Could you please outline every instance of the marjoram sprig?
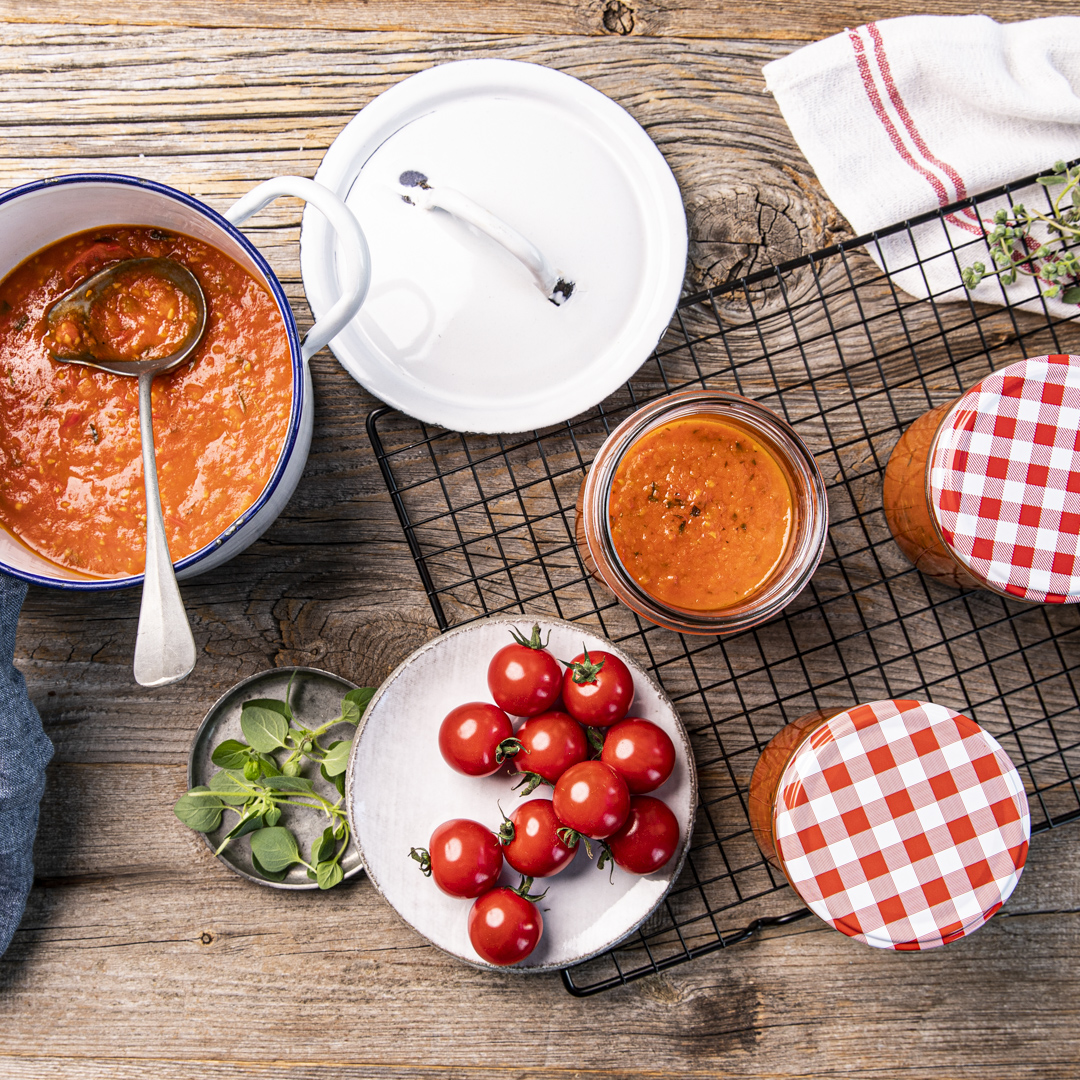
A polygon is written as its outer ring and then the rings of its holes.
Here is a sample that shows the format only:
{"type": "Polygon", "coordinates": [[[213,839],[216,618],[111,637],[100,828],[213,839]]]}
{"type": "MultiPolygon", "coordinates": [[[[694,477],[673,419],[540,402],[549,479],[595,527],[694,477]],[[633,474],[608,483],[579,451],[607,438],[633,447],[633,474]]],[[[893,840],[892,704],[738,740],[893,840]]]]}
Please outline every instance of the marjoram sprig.
{"type": "Polygon", "coordinates": [[[210,760],[219,767],[207,786],[197,786],[184,793],[173,808],[177,818],[198,832],[209,833],[219,829],[225,810],[238,816],[214,853],[219,854],[234,840],[249,834],[253,866],[260,875],[271,881],[283,881],[290,867],[299,863],[323,890],[343,881],[341,861],[351,836],[344,806],[344,781],[352,740],[335,740],[324,747],[320,741],[333,726],[346,722],[356,727],[374,693],[370,687],[350,691],[342,701],[340,715],[312,729],[296,719],[288,700],[261,699],[243,703],[240,725],[246,742],[229,738],[215,747],[210,760]],[[301,807],[323,814],[328,823],[305,861],[293,832],[280,823],[283,806],[301,807]],[[322,778],[336,788],[339,797],[333,802],[316,791],[312,779],[301,774],[306,761],[318,765],[322,778]]]}
{"type": "Polygon", "coordinates": [[[1035,279],[1045,298],[1059,297],[1066,304],[1080,304],[1080,260],[1071,248],[1080,240],[1080,165],[1067,166],[1065,162],[1058,161],[1050,174],[1037,178],[1036,182],[1054,191],[1050,198],[1050,209],[1048,214],[1017,203],[1009,210],[999,209],[994,215],[992,228],[986,237],[994,267],[990,268],[980,261],[962,270],[962,282],[970,291],[988,277],[998,276],[1005,287],[1015,283],[1021,274],[1035,279]],[[1044,235],[1039,240],[1031,233],[1037,226],[1044,235]]]}

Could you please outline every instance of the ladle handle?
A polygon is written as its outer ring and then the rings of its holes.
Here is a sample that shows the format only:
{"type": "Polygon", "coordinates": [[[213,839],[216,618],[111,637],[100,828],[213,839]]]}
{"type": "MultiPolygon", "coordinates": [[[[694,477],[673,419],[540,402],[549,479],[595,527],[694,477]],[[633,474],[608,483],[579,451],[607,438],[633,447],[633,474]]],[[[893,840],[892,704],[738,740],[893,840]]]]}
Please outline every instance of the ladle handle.
{"type": "Polygon", "coordinates": [[[181,680],[190,673],[196,663],[196,647],[176,579],[166,537],[159,489],[153,431],[151,390],[154,377],[152,373],[143,373],[138,378],[140,430],[146,501],[146,557],[141,605],[134,658],[134,676],[140,685],[151,687],[164,685],[181,680]]]}
{"type": "Polygon", "coordinates": [[[245,194],[224,215],[233,225],[238,225],[277,198],[285,195],[297,197],[313,204],[327,219],[338,236],[338,250],[343,254],[345,285],[338,300],[310,329],[303,340],[302,355],[305,362],[338,334],[354,316],[364,301],[370,284],[371,272],[370,254],[366,238],[354,215],[340,198],[327,188],[310,179],[294,176],[282,176],[263,182],[245,194]]]}

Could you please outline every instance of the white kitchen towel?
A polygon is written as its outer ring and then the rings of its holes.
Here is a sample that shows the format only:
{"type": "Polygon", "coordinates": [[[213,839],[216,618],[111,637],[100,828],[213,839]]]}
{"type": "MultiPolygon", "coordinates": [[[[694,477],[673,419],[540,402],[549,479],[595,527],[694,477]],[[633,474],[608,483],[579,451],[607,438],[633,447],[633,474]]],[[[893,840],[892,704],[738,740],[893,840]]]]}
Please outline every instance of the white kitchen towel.
{"type": "MultiPolygon", "coordinates": [[[[962,16],[908,16],[860,26],[802,48],[764,68],[767,85],[826,192],[860,236],[1049,168],[1057,161],[1080,158],[1080,17],[1062,16],[1002,25],[983,15],[962,16]]],[[[960,282],[960,270],[979,260],[990,266],[979,217],[991,227],[994,208],[1009,205],[1005,198],[949,216],[944,227],[937,220],[867,246],[871,254],[905,292],[943,300],[964,299],[968,294],[960,282]]],[[[1036,282],[1023,276],[1007,292],[1012,302],[1043,310],[1036,282]]],[[[989,278],[972,294],[975,299],[1002,304],[1005,295],[997,278],[989,278]]],[[[1013,194],[1013,201],[1046,209],[1046,191],[1037,185],[1013,194]]],[[[1055,300],[1046,303],[1054,315],[1076,315],[1078,307],[1055,300]]]]}

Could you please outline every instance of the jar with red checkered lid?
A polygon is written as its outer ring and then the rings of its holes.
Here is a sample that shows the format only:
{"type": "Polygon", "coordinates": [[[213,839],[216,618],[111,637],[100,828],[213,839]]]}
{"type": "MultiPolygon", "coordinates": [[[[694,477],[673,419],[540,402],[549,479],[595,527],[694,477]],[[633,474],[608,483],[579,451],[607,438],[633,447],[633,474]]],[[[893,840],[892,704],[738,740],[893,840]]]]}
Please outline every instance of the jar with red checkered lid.
{"type": "Polygon", "coordinates": [[[924,414],[907,429],[891,455],[884,477],[883,504],[888,524],[899,546],[919,570],[954,587],[981,588],[1032,603],[1080,603],[1080,355],[1048,355],[1017,362],[988,375],[956,400],[924,414]]]}
{"type": "Polygon", "coordinates": [[[840,711],[824,710],[799,718],[776,735],[759,758],[751,782],[748,809],[756,840],[768,861],[783,872],[806,906],[836,929],[873,947],[920,951],[959,939],[983,925],[1006,901],[1017,884],[1026,859],[1030,829],[1028,805],[1021,779],[1002,747],[974,721],[946,707],[918,700],[883,700],[840,711]]]}

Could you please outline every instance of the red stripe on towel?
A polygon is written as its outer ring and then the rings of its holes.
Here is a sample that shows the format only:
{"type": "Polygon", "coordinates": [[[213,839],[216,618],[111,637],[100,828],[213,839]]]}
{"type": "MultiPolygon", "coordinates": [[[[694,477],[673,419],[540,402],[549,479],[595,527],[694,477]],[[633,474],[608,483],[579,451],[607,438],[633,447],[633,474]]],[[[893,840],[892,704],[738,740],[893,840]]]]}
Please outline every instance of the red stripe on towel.
{"type": "MultiPolygon", "coordinates": [[[[857,30],[849,30],[848,34],[854,50],[856,63],[869,101],[898,155],[915,171],[925,178],[932,187],[942,207],[953,200],[939,176],[929,170],[912,155],[889,115],[878,91],[862,39],[857,30]]],[[[942,166],[926,150],[921,137],[912,138],[921,153],[925,152],[928,159],[948,174],[948,168],[942,166]]],[[[978,226],[956,219],[954,214],[951,219],[961,227],[981,235],[983,230],[978,226]]],[[[897,109],[906,126],[910,118],[901,100],[901,107],[897,109]]],[[[869,24],[867,29],[876,33],[876,26],[869,24]]],[[[880,62],[884,55],[883,50],[875,58],[880,62]]],[[[962,181],[957,174],[955,182],[959,181],[962,188],[962,181]]],[[[896,100],[889,96],[896,108],[896,100]]],[[[884,70],[888,71],[886,62],[884,70]]]]}
{"type": "MultiPolygon", "coordinates": [[[[947,176],[954,186],[956,200],[966,198],[968,194],[965,183],[955,168],[932,154],[911,116],[891,74],[891,70],[879,28],[873,23],[868,23],[865,28],[874,44],[875,58],[889,98],[911,140],[925,160],[936,167],[947,176]]],[[[982,232],[981,227],[958,220],[954,214],[949,217],[955,224],[978,234],[982,232]]],[[[979,221],[970,206],[962,212],[973,222],[979,221]]]]}

